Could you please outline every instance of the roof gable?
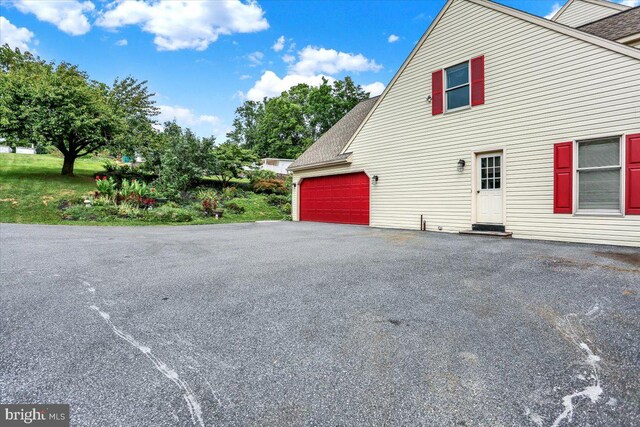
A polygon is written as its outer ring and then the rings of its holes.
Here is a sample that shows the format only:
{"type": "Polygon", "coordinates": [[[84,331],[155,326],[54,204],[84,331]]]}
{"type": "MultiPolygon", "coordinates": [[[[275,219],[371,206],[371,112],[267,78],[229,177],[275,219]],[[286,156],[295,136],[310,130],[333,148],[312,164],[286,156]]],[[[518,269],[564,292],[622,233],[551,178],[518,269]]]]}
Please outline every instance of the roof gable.
{"type": "Polygon", "coordinates": [[[411,61],[422,47],[447,11],[454,2],[459,1],[469,2],[516,18],[524,21],[580,40],[584,42],[604,48],[635,59],[640,60],[640,49],[638,49],[583,32],[579,30],[559,24],[538,16],[532,15],[528,13],[486,0],[448,0],[401,66],[362,122],[343,149],[341,153],[346,153],[349,149],[350,145],[382,102],[411,61]]]}
{"type": "Polygon", "coordinates": [[[563,6],[550,20],[573,27],[577,27],[617,13],[629,9],[631,7],[605,0],[568,0],[563,6]]]}
{"type": "Polygon", "coordinates": [[[579,30],[598,36],[611,40],[619,40],[632,35],[640,34],[640,7],[636,7],[631,9],[624,11],[582,26],[578,27],[579,30]]]}

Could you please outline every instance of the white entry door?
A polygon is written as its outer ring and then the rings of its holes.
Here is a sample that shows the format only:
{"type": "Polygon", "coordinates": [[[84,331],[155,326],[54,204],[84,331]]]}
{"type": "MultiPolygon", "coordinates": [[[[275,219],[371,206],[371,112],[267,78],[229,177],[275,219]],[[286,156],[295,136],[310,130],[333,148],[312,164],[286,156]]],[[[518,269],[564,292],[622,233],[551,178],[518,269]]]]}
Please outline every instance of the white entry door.
{"type": "Polygon", "coordinates": [[[478,165],[477,172],[477,223],[499,224],[503,224],[503,177],[502,168],[503,164],[502,157],[502,153],[491,153],[477,156],[478,165]]]}

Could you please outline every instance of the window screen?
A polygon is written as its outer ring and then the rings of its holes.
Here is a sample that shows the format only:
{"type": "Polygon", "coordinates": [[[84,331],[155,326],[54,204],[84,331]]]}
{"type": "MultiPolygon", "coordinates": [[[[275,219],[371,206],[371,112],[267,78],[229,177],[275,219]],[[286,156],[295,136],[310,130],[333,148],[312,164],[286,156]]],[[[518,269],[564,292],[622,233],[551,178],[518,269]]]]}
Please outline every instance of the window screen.
{"type": "Polygon", "coordinates": [[[597,210],[620,211],[621,174],[620,153],[620,139],[617,137],[578,142],[578,208],[584,210],[597,210]]]}
{"type": "Polygon", "coordinates": [[[470,105],[469,65],[470,63],[466,62],[446,69],[446,90],[447,110],[450,110],[470,105]]]}

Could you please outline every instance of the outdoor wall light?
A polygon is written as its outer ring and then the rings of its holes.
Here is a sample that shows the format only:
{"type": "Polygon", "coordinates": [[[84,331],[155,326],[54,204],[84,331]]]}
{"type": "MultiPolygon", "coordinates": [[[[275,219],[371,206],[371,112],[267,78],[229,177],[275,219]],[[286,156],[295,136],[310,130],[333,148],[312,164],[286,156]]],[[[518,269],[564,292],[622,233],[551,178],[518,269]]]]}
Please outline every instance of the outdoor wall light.
{"type": "Polygon", "coordinates": [[[292,183],[293,188],[296,188],[297,184],[296,183],[292,183]]]}
{"type": "Polygon", "coordinates": [[[374,185],[377,184],[377,183],[379,179],[378,175],[374,175],[372,178],[372,181],[374,185]]]}
{"type": "Polygon", "coordinates": [[[426,101],[429,103],[433,102],[432,101],[432,97],[430,94],[428,97],[427,95],[426,101]]]}
{"type": "Polygon", "coordinates": [[[457,170],[460,172],[462,172],[464,168],[465,164],[466,164],[464,159],[460,159],[457,164],[457,170]]]}

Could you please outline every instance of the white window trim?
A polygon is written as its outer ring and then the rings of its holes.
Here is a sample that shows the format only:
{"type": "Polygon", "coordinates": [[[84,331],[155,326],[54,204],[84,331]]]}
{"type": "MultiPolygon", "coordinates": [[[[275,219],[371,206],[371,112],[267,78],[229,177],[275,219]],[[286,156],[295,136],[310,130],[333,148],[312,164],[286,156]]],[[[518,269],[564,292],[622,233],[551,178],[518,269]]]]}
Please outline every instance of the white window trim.
{"type": "Polygon", "coordinates": [[[443,68],[444,80],[444,113],[461,111],[463,110],[467,110],[471,108],[471,59],[466,60],[445,68],[443,68]],[[448,79],[447,74],[447,70],[456,66],[464,64],[465,63],[467,64],[468,78],[467,83],[450,88],[447,88],[448,79]],[[469,96],[469,103],[463,106],[451,109],[448,108],[448,97],[447,95],[449,91],[463,87],[467,85],[469,96]]]}
{"type": "MultiPolygon", "coordinates": [[[[498,190],[502,191],[504,179],[503,174],[503,164],[504,162],[502,153],[488,153],[490,154],[479,155],[480,163],[480,174],[478,177],[480,181],[479,184],[479,190],[484,191],[491,191],[498,190]],[[494,162],[492,168],[495,175],[491,178],[494,185],[494,188],[482,188],[482,171],[483,167],[481,165],[483,159],[487,159],[492,158],[494,162]],[[495,179],[496,181],[495,172],[496,171],[495,160],[496,158],[500,158],[500,166],[497,167],[500,175],[497,179],[500,181],[500,187],[495,189],[495,179]]],[[[483,179],[489,179],[487,176],[483,179]]],[[[483,168],[488,170],[488,166],[485,168],[483,168]]]]}
{"type": "Polygon", "coordinates": [[[573,152],[576,154],[573,156],[574,164],[573,170],[574,184],[573,198],[574,202],[573,216],[595,216],[618,217],[624,217],[625,207],[625,169],[623,166],[623,162],[626,157],[625,146],[626,134],[612,134],[603,136],[589,137],[573,141],[573,152]],[[579,209],[579,174],[580,170],[620,170],[620,181],[619,198],[620,202],[618,210],[610,209],[579,209]],[[617,166],[605,166],[597,167],[579,168],[579,144],[582,143],[607,138],[619,138],[619,160],[617,166]]]}

